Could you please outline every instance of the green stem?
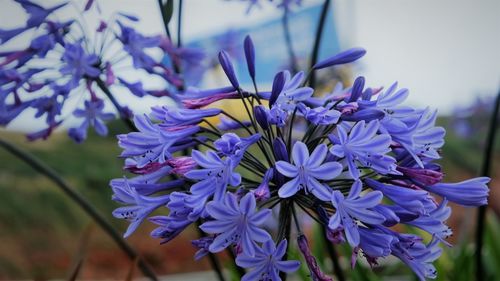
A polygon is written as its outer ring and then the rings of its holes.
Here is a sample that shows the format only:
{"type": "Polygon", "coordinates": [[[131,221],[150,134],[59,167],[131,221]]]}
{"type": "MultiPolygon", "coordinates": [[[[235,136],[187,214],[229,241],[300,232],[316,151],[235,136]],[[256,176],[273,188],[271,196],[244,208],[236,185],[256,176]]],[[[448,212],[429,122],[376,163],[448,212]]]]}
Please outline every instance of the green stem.
{"type": "MultiPolygon", "coordinates": [[[[483,156],[483,161],[481,171],[481,176],[489,177],[491,173],[491,168],[493,157],[493,150],[495,137],[498,126],[497,122],[500,104],[500,91],[499,91],[496,98],[494,108],[491,116],[487,138],[487,141],[483,156]]],[[[486,218],[487,205],[479,207],[477,218],[476,241],[475,267],[476,271],[476,280],[480,281],[484,280],[482,256],[482,251],[484,240],[485,216],[486,218]]]]}
{"type": "Polygon", "coordinates": [[[104,230],[113,240],[127,255],[132,261],[138,259],[138,266],[144,274],[152,280],[159,280],[148,265],[135,251],[122,237],[105,219],[102,215],[98,213],[86,199],[80,195],[61,178],[55,171],[40,160],[27,152],[22,150],[6,140],[0,139],[0,145],[13,155],[15,156],[52,181],[68,196],[104,230]]]}

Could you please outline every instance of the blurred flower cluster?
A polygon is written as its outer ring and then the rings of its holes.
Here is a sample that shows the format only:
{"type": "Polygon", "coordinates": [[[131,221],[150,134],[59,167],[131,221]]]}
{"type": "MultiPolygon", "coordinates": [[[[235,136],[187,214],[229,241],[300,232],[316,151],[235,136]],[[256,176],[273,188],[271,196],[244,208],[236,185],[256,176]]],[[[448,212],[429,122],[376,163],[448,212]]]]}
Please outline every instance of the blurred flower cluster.
{"type": "MultiPolygon", "coordinates": [[[[451,126],[455,135],[464,139],[472,140],[475,137],[486,135],[487,127],[491,115],[493,111],[494,97],[478,97],[470,104],[457,107],[452,111],[451,126]]],[[[476,145],[482,146],[484,144],[477,143],[476,145]]]]}
{"type": "Polygon", "coordinates": [[[78,7],[74,2],[66,2],[50,7],[44,7],[28,0],[14,0],[25,10],[29,17],[25,26],[12,29],[0,30],[0,43],[5,43],[20,35],[28,34],[32,36],[27,48],[0,52],[0,125],[6,126],[28,108],[35,118],[43,118],[46,126],[42,130],[28,134],[29,140],[44,139],[72,115],[80,121],[77,125],[70,123],[69,136],[79,143],[86,138],[88,127],[94,127],[97,134],[106,135],[108,131],[104,122],[115,118],[117,110],[122,119],[131,118],[133,114],[129,108],[120,104],[110,91],[110,87],[116,86],[127,89],[131,94],[140,97],[148,96],[161,97],[167,96],[175,98],[176,90],[183,85],[182,77],[173,71],[173,64],[193,64],[204,55],[199,51],[177,47],[166,37],[160,35],[152,36],[143,35],[132,27],[139,19],[135,16],[122,13],[112,14],[108,20],[99,20],[93,25],[86,18],[89,11],[94,11],[102,18],[97,1],[87,1],[85,7],[78,7]],[[129,69],[164,81],[165,86],[156,90],[147,90],[140,80],[128,81],[121,74],[129,69]],[[61,20],[66,9],[76,9],[80,16],[69,20],[61,20]],[[116,110],[107,110],[106,99],[112,102],[116,110]],[[164,56],[168,56],[172,64],[168,65],[161,62],[164,56]]]}
{"type": "Polygon", "coordinates": [[[181,106],[155,106],[150,115],[136,115],[133,120],[138,131],[117,136],[125,163],[124,168],[136,176],[111,180],[114,200],[124,205],[113,212],[115,217],[131,221],[125,236],[131,235],[146,218],[158,227],[150,234],[165,243],[173,239],[194,222],[206,235],[192,243],[199,248],[195,258],[225,250],[234,251],[237,266],[249,269],[242,280],[280,280],[280,272],[290,273],[298,269],[300,262],[284,258],[294,238],[314,280],[332,280],[322,272],[310,250],[299,214],[307,214],[326,230],[330,241],[337,244],[346,243],[352,248],[352,266],[362,257],[371,265],[391,255],[397,257],[414,271],[420,280],[437,277],[433,263],[441,254],[441,246],[453,232],[445,223],[451,212],[448,201],[467,206],[479,206],[487,203],[489,178],[476,178],[456,183],[444,183],[441,168],[435,161],[441,158],[439,152],[444,143],[445,129],[435,126],[436,112],[429,109],[416,109],[403,105],[409,93],[395,83],[386,89],[367,87],[363,77],[357,77],[351,88],[338,84],[328,95],[308,86],[310,72],[356,61],[366,53],[362,48],[350,49],[315,64],[308,73],[283,71],[276,74],[270,91],[259,90],[256,79],[255,52],[252,40],[248,36],[243,44],[249,75],[253,81],[254,89],[243,89],[238,80],[229,55],[224,51],[220,51],[218,59],[230,83],[228,87],[206,90],[190,88],[179,98],[181,106]],[[236,118],[218,106],[217,101],[239,99],[248,118],[236,118]],[[426,236],[400,232],[398,225],[412,226],[430,234],[426,236]],[[269,228],[269,220],[277,225],[276,229],[269,228]],[[215,117],[220,117],[220,124],[213,124],[215,117]],[[274,217],[272,209],[280,210],[274,217]]]}

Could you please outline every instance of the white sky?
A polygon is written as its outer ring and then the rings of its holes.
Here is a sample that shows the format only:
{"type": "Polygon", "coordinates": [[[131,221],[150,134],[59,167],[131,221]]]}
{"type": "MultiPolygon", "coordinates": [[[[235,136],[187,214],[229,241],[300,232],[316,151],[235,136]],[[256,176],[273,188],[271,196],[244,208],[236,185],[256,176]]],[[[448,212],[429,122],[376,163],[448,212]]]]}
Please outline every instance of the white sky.
{"type": "MultiPolygon", "coordinates": [[[[399,81],[400,86],[410,89],[409,103],[420,106],[431,106],[438,109],[442,113],[448,113],[457,105],[462,105],[473,100],[477,94],[484,95],[494,95],[500,85],[500,1],[496,0],[333,0],[333,8],[335,13],[337,30],[340,35],[340,43],[343,49],[358,46],[364,47],[369,52],[362,60],[361,67],[355,74],[365,76],[369,86],[387,86],[394,81],[399,81]]],[[[247,4],[240,1],[208,0],[184,0],[183,37],[184,42],[197,37],[216,33],[229,27],[250,26],[267,19],[279,17],[280,13],[264,0],[262,9],[254,8],[250,15],[245,14],[247,4]]],[[[136,27],[141,31],[152,34],[162,32],[163,28],[156,0],[98,0],[105,15],[117,10],[135,14],[142,19],[136,27]]],[[[22,24],[25,18],[22,10],[11,0],[0,0],[0,28],[11,27],[22,24]]],[[[0,47],[0,51],[26,42],[18,40],[0,47]]],[[[26,119],[15,123],[12,129],[25,127],[26,119]]],[[[140,102],[142,111],[156,100],[152,99],[147,102],[140,102]]],[[[323,2],[320,0],[303,0],[306,6],[323,2]]],[[[52,3],[61,2],[54,0],[40,1],[48,6],[52,3]]],[[[85,0],[76,1],[81,6],[85,0]]]]}

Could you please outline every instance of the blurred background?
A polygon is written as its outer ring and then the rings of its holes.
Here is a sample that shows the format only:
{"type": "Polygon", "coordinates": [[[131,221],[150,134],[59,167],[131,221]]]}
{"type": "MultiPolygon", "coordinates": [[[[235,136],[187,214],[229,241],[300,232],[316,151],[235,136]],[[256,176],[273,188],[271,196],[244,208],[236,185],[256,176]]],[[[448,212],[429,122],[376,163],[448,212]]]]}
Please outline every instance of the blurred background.
{"type": "MultiPolygon", "coordinates": [[[[439,124],[448,129],[442,163],[448,181],[458,181],[478,175],[482,160],[486,133],[495,95],[500,85],[500,1],[494,0],[377,0],[337,0],[332,3],[320,51],[320,59],[350,47],[360,46],[369,51],[360,63],[347,67],[321,72],[319,79],[327,93],[338,80],[348,86],[356,76],[363,75],[371,87],[387,87],[395,81],[401,86],[411,90],[407,104],[419,107],[431,106],[440,112],[439,124]]],[[[131,276],[140,276],[134,265],[101,230],[54,185],[5,151],[0,151],[0,279],[28,279],[43,280],[67,278],[82,259],[79,279],[125,279],[131,276]]],[[[184,46],[205,48],[208,53],[199,70],[194,68],[186,78],[190,85],[204,87],[224,86],[227,82],[216,62],[216,54],[221,49],[227,50],[236,62],[243,58],[242,41],[246,34],[252,34],[257,52],[257,79],[262,88],[270,88],[274,72],[287,66],[288,59],[281,24],[282,11],[266,1],[247,12],[249,1],[199,0],[184,0],[181,35],[184,46]]],[[[26,113],[0,132],[4,137],[39,157],[58,172],[98,209],[122,234],[127,224],[113,218],[110,212],[118,206],[110,200],[112,192],[108,185],[109,179],[122,177],[122,160],[117,158],[120,152],[114,135],[128,131],[120,122],[111,123],[109,137],[100,139],[91,133],[88,141],[81,145],[75,144],[65,135],[64,128],[46,141],[27,142],[23,132],[40,126],[26,113]]],[[[196,237],[195,229],[190,229],[171,243],[163,245],[148,235],[154,226],[145,222],[128,240],[153,267],[159,275],[177,274],[210,270],[208,261],[194,262],[193,257],[195,250],[189,242],[196,237]]],[[[449,223],[455,234],[450,240],[454,245],[435,263],[440,274],[437,280],[470,280],[473,273],[473,240],[476,210],[454,206],[454,211],[449,223]]],[[[323,1],[303,0],[301,6],[294,6],[290,15],[290,26],[293,45],[301,69],[306,69],[313,44],[317,21],[323,1]]],[[[485,251],[488,274],[500,278],[500,226],[497,218],[500,213],[500,138],[496,140],[485,251]]],[[[133,27],[148,35],[163,34],[164,30],[157,0],[107,0],[99,2],[104,18],[120,10],[141,18],[133,27]]],[[[413,280],[409,271],[401,263],[388,263],[373,272],[361,265],[347,275],[353,280],[413,280]]],[[[18,4],[10,0],[0,0],[0,29],[18,27],[26,21],[26,16],[18,4]]],[[[136,112],[148,112],[151,105],[171,103],[168,98],[136,98],[122,94],[120,101],[127,104],[136,112]]],[[[0,46],[0,52],[28,44],[30,39],[29,34],[0,46]]],[[[75,6],[60,11],[58,15],[64,18],[78,17],[79,9],[86,1],[75,1],[75,6]]],[[[341,264],[348,268],[350,253],[344,248],[341,264]]],[[[321,254],[321,245],[314,244],[321,263],[329,264],[321,254]]],[[[246,74],[245,63],[236,63],[237,71],[246,74]]],[[[48,6],[61,1],[44,0],[39,3],[48,6]]],[[[151,86],[161,86],[160,81],[146,81],[151,86]]],[[[87,21],[97,20],[98,16],[90,14],[87,21]]],[[[171,21],[171,29],[176,30],[176,20],[171,21]]],[[[209,280],[213,275],[209,273],[202,279],[209,280]]]]}

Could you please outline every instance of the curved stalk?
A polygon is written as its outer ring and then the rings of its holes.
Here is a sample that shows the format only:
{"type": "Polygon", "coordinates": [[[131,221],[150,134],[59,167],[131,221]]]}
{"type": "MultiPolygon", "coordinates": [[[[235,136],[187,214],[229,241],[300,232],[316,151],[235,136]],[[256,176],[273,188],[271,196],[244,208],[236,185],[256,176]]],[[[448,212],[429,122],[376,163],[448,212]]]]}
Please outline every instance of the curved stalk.
{"type": "Polygon", "coordinates": [[[132,261],[137,260],[139,267],[145,276],[149,277],[152,280],[158,280],[155,274],[145,261],[139,257],[137,253],[105,219],[85,198],[80,195],[71,187],[51,168],[34,156],[27,152],[22,150],[11,143],[0,138],[0,145],[10,153],[18,158],[49,179],[54,183],[82,209],[86,213],[99,225],[127,255],[132,261]]]}

